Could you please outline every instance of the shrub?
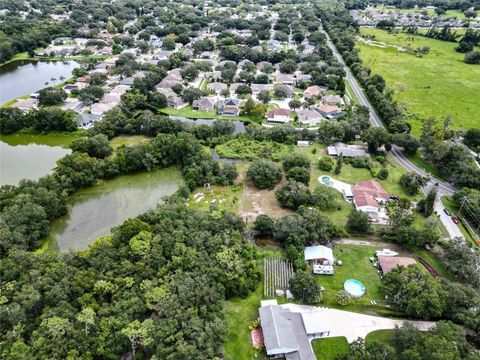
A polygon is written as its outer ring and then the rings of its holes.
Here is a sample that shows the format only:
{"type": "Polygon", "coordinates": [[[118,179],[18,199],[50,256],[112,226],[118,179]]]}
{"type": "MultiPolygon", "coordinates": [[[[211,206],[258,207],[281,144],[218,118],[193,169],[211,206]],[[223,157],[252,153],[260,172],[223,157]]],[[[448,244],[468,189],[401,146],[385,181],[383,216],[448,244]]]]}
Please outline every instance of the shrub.
{"type": "Polygon", "coordinates": [[[264,236],[267,235],[272,235],[274,227],[274,222],[269,216],[265,214],[260,214],[256,219],[254,223],[254,230],[256,235],[264,236]]]}
{"type": "Polygon", "coordinates": [[[297,166],[288,170],[287,174],[286,175],[287,180],[290,180],[302,183],[308,186],[308,185],[310,181],[310,173],[309,169],[297,166]]]}
{"type": "Polygon", "coordinates": [[[318,209],[325,211],[332,210],[342,208],[338,201],[338,197],[339,193],[334,189],[325,185],[319,184],[315,189],[313,193],[313,201],[318,209]]]}
{"type": "Polygon", "coordinates": [[[278,189],[275,193],[277,200],[282,207],[297,210],[301,205],[305,205],[311,202],[311,194],[308,188],[305,184],[298,182],[292,181],[288,181],[287,183],[278,189]]]}
{"type": "Polygon", "coordinates": [[[361,212],[353,208],[348,217],[346,226],[349,231],[356,233],[366,233],[370,231],[371,220],[368,214],[361,212]]]}
{"type": "Polygon", "coordinates": [[[295,153],[291,153],[291,154],[286,155],[283,160],[283,167],[286,172],[290,169],[294,167],[304,167],[302,168],[310,169],[310,161],[304,156],[300,154],[295,153]]]}
{"type": "Polygon", "coordinates": [[[255,186],[260,189],[271,189],[281,180],[282,174],[281,166],[274,162],[262,159],[256,161],[251,164],[247,172],[247,177],[254,182],[255,186]]]}
{"type": "Polygon", "coordinates": [[[336,295],[336,300],[337,304],[344,306],[348,305],[351,299],[351,297],[349,293],[344,290],[339,290],[336,295]]]}
{"type": "Polygon", "coordinates": [[[321,170],[328,171],[332,170],[334,163],[333,159],[327,156],[323,156],[319,158],[318,162],[318,166],[321,170]]]}
{"type": "Polygon", "coordinates": [[[369,157],[363,156],[359,157],[355,157],[351,158],[348,160],[352,167],[357,168],[364,168],[369,169],[372,167],[372,163],[369,157]]]}
{"type": "Polygon", "coordinates": [[[382,168],[382,170],[381,168],[377,174],[377,178],[381,180],[384,180],[388,178],[389,174],[388,170],[386,168],[382,168]]]}

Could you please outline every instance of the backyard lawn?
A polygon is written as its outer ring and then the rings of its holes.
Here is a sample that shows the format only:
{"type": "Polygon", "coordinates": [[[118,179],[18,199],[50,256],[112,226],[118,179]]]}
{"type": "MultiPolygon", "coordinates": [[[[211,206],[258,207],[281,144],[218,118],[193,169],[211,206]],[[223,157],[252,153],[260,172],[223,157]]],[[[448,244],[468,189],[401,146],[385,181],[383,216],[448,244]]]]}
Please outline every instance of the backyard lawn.
{"type": "Polygon", "coordinates": [[[374,73],[382,75],[386,81],[387,87],[395,90],[394,98],[407,106],[407,112],[411,117],[412,131],[413,135],[419,135],[421,130],[421,120],[433,116],[441,120],[448,115],[453,117],[452,129],[472,128],[476,126],[477,115],[480,110],[480,103],[474,95],[480,93],[480,67],[467,64],[463,61],[464,55],[453,50],[459,44],[404,33],[392,34],[382,30],[373,28],[361,28],[361,36],[374,36],[377,42],[381,42],[385,46],[371,45],[358,41],[357,46],[360,51],[360,56],[366,66],[370,67],[374,73]],[[420,58],[394,47],[396,46],[416,48],[421,47],[430,47],[429,53],[420,58]]]}
{"type": "Polygon", "coordinates": [[[337,355],[341,355],[347,353],[349,349],[349,345],[345,337],[333,337],[331,338],[317,339],[312,341],[312,347],[317,359],[320,360],[335,360],[337,355]]]}
{"type": "MultiPolygon", "coordinates": [[[[227,326],[227,330],[224,342],[224,354],[226,360],[238,360],[263,359],[263,350],[257,350],[252,347],[251,336],[249,326],[252,322],[258,318],[258,309],[263,298],[263,281],[261,281],[256,290],[245,299],[235,298],[226,301],[224,309],[225,319],[227,326]]],[[[281,257],[282,253],[278,251],[271,251],[258,249],[258,268],[263,272],[263,258],[268,257],[281,257]]]]}
{"type": "Polygon", "coordinates": [[[368,258],[374,256],[374,251],[380,249],[380,247],[367,246],[361,245],[336,245],[333,249],[335,259],[343,261],[343,265],[335,267],[335,274],[330,276],[328,275],[320,275],[314,276],[325,289],[322,300],[322,304],[329,305],[336,305],[336,292],[343,289],[344,282],[348,279],[355,279],[360,281],[366,287],[366,294],[360,298],[352,299],[351,305],[357,304],[370,306],[370,300],[375,300],[380,303],[384,297],[381,290],[381,281],[378,271],[372,264],[368,258]]]}
{"type": "Polygon", "coordinates": [[[148,138],[144,136],[140,135],[134,135],[130,136],[126,135],[121,135],[123,136],[118,136],[110,140],[110,144],[114,149],[119,147],[123,145],[127,146],[131,146],[145,142],[149,139],[148,138]]]}
{"type": "Polygon", "coordinates": [[[198,188],[194,191],[191,194],[188,202],[190,207],[200,210],[206,211],[210,210],[219,211],[230,211],[236,213],[239,211],[240,202],[242,195],[243,185],[223,186],[212,185],[210,189],[204,188],[198,188]],[[196,194],[204,194],[202,195],[198,195],[196,194]]]}

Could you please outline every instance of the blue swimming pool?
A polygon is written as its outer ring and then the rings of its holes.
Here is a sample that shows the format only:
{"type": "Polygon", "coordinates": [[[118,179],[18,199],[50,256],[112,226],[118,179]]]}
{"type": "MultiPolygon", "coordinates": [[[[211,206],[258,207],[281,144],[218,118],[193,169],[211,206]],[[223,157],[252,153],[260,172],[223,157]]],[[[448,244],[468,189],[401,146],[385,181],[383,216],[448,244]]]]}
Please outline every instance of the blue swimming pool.
{"type": "Polygon", "coordinates": [[[361,297],[365,292],[365,286],[359,281],[355,279],[349,279],[345,281],[344,286],[345,291],[346,291],[353,297],[361,297]]]}
{"type": "Polygon", "coordinates": [[[329,186],[333,185],[332,184],[332,183],[329,176],[322,176],[321,178],[321,182],[326,185],[329,186]]]}

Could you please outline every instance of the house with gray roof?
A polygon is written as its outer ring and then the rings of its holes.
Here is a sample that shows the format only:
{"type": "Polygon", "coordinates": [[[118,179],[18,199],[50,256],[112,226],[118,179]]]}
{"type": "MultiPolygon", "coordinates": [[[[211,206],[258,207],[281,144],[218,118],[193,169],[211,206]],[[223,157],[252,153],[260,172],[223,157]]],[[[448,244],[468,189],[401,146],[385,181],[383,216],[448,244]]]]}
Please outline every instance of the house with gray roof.
{"type": "Polygon", "coordinates": [[[298,122],[303,125],[310,126],[316,125],[320,123],[320,121],[324,120],[323,116],[316,111],[309,109],[300,109],[296,111],[298,122]]]}
{"type": "Polygon", "coordinates": [[[259,308],[260,322],[263,334],[265,349],[267,355],[276,358],[283,357],[287,360],[316,360],[311,344],[304,325],[302,315],[299,313],[291,311],[278,305],[270,304],[259,308]]]}
{"type": "Polygon", "coordinates": [[[211,92],[216,92],[214,93],[220,94],[220,93],[228,88],[227,84],[218,82],[212,82],[207,85],[207,90],[211,92]]]}
{"type": "Polygon", "coordinates": [[[220,100],[218,101],[217,106],[217,112],[219,115],[228,116],[237,116],[240,112],[240,100],[236,99],[233,99],[229,98],[231,99],[220,100]]]}
{"type": "Polygon", "coordinates": [[[193,101],[192,106],[192,110],[199,111],[211,111],[214,109],[215,101],[214,99],[205,97],[201,98],[193,101]]]}
{"type": "Polygon", "coordinates": [[[369,155],[363,146],[355,145],[348,145],[340,142],[328,147],[327,148],[328,155],[332,157],[336,157],[340,155],[340,154],[344,157],[356,157],[369,156],[369,155]]]}

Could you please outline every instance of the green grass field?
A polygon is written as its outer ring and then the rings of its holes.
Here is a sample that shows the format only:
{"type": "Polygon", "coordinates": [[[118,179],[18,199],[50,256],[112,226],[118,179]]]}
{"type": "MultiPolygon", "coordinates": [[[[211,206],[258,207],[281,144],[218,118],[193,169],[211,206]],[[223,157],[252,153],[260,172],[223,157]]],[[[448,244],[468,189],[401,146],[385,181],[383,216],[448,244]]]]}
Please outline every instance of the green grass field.
{"type": "Polygon", "coordinates": [[[349,349],[349,345],[345,337],[335,337],[331,338],[317,339],[312,341],[312,347],[315,354],[318,360],[335,360],[336,356],[347,353],[349,349]]]}
{"type": "Polygon", "coordinates": [[[368,258],[374,256],[374,251],[380,249],[379,247],[366,246],[360,245],[336,245],[333,250],[334,254],[336,260],[341,260],[344,265],[335,267],[335,273],[333,276],[323,275],[316,276],[319,282],[325,289],[321,303],[329,306],[336,305],[336,294],[338,290],[342,290],[345,280],[353,278],[359,280],[365,285],[366,291],[365,295],[360,298],[352,299],[351,305],[365,305],[370,306],[370,300],[375,300],[380,303],[383,298],[383,294],[381,290],[381,280],[376,268],[372,264],[368,258]]]}
{"type": "Polygon", "coordinates": [[[373,28],[361,28],[361,36],[374,36],[376,40],[392,46],[381,47],[368,45],[358,40],[357,46],[360,51],[360,56],[365,65],[371,68],[373,72],[382,75],[386,81],[387,87],[396,91],[394,97],[399,103],[407,105],[407,114],[411,116],[412,131],[414,135],[419,135],[421,128],[421,120],[433,116],[441,119],[450,114],[453,118],[452,129],[463,129],[478,127],[478,114],[480,110],[480,102],[475,94],[480,94],[480,66],[466,64],[463,60],[464,54],[453,51],[457,44],[403,33],[391,34],[385,31],[373,28]],[[422,57],[418,57],[398,50],[394,46],[417,48],[426,46],[430,48],[430,52],[422,57]]]}

